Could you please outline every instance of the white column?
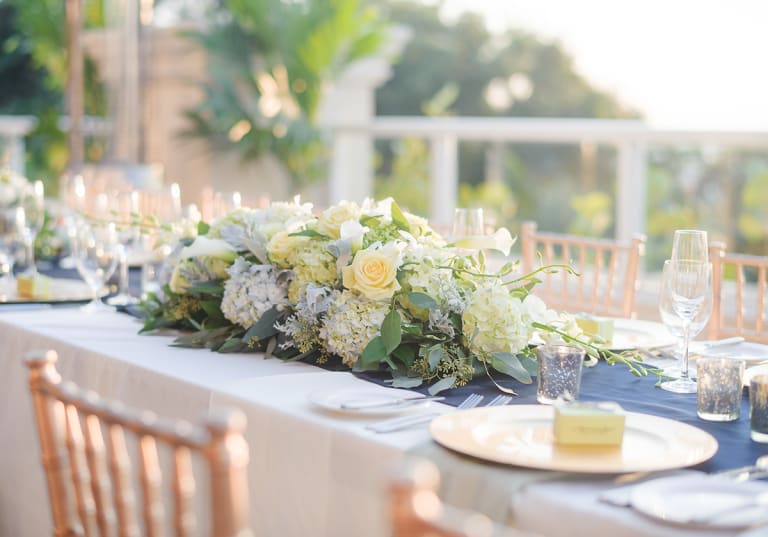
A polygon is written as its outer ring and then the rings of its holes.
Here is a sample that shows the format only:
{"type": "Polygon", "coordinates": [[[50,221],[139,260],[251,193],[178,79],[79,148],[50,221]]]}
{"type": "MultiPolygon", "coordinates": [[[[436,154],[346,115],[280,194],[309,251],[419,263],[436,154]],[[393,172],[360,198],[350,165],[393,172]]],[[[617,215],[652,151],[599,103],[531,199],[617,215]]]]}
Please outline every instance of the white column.
{"type": "Polygon", "coordinates": [[[616,196],[616,238],[622,240],[630,240],[634,233],[645,233],[646,225],[646,192],[647,184],[646,144],[639,142],[628,141],[618,145],[618,170],[616,196]]]}
{"type": "Polygon", "coordinates": [[[432,139],[430,144],[431,148],[430,159],[430,222],[434,225],[446,227],[451,224],[458,195],[458,142],[456,137],[451,135],[444,135],[432,139]]]}
{"type": "Polygon", "coordinates": [[[10,170],[21,175],[25,175],[25,144],[23,136],[15,136],[8,139],[8,163],[10,170]]]}

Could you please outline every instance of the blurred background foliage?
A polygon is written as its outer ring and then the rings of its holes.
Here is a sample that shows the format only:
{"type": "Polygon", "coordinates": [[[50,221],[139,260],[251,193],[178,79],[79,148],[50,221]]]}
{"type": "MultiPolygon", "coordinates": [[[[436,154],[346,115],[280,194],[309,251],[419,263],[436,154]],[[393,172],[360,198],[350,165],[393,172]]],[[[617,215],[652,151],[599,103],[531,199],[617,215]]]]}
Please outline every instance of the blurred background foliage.
{"type": "MultiPolygon", "coordinates": [[[[514,28],[499,34],[490,32],[479,15],[467,13],[452,20],[441,18],[439,2],[426,4],[415,0],[213,0],[206,16],[207,30],[189,35],[210,52],[210,76],[204,87],[204,100],[188,113],[188,135],[205,137],[216,151],[235,151],[245,160],[256,158],[268,151],[276,154],[298,183],[325,176],[329,143],[313,124],[323,87],[352,62],[377,50],[391,24],[410,28],[411,38],[395,63],[392,77],[375,95],[378,115],[624,118],[640,118],[640,114],[580,76],[563,45],[514,28]]],[[[460,205],[487,207],[492,222],[516,230],[523,219],[537,220],[541,229],[605,236],[613,235],[617,154],[613,147],[530,144],[489,144],[472,142],[459,144],[460,205]]],[[[710,230],[713,238],[727,240],[729,250],[766,254],[768,238],[768,155],[761,151],[675,146],[648,147],[647,266],[657,266],[668,250],[672,229],[699,226],[710,230]]],[[[27,140],[29,176],[54,180],[66,165],[66,145],[58,120],[63,112],[64,65],[63,0],[0,0],[0,114],[35,114],[38,127],[27,140]]],[[[429,194],[429,147],[421,138],[377,142],[376,196],[391,195],[416,213],[427,214],[429,194]]],[[[91,62],[86,65],[87,114],[108,116],[108,101],[91,62]]],[[[101,0],[85,0],[86,26],[99,27],[105,23],[101,0]]],[[[95,161],[108,149],[91,143],[88,156],[95,161]]]]}

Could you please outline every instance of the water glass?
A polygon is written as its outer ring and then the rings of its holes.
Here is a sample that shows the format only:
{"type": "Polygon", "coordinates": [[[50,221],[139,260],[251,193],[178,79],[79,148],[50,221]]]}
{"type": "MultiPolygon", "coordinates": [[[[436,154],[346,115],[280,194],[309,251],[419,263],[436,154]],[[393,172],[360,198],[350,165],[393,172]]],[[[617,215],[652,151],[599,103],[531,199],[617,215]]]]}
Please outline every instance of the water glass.
{"type": "Polygon", "coordinates": [[[768,443],[768,375],[764,374],[752,377],[749,388],[750,410],[750,436],[753,441],[763,443],[768,443]]]}
{"type": "Polygon", "coordinates": [[[44,226],[45,214],[44,187],[42,181],[37,180],[32,185],[31,190],[23,195],[21,199],[21,205],[24,209],[25,217],[24,243],[26,248],[26,273],[31,276],[35,276],[38,273],[34,255],[34,245],[37,236],[44,226]]]}
{"type": "Polygon", "coordinates": [[[79,221],[74,231],[73,249],[77,270],[92,292],[92,301],[82,308],[86,312],[93,313],[112,310],[100,301],[99,295],[105,284],[114,272],[118,264],[119,244],[115,223],[79,221]]]}
{"type": "Polygon", "coordinates": [[[572,401],[578,399],[583,361],[585,356],[585,351],[579,348],[563,345],[543,345],[536,348],[538,365],[537,382],[537,401],[544,404],[551,404],[559,400],[572,401]]]}
{"type": "Polygon", "coordinates": [[[676,261],[685,261],[708,262],[709,258],[707,232],[703,230],[676,230],[674,233],[671,260],[676,261]]]}
{"type": "Polygon", "coordinates": [[[464,238],[484,235],[484,217],[482,208],[456,208],[454,212],[452,231],[452,238],[454,241],[464,238]]]}
{"type": "Polygon", "coordinates": [[[726,358],[702,357],[697,360],[697,378],[698,383],[697,398],[697,413],[700,418],[709,421],[733,421],[739,418],[743,387],[744,361],[726,358]]]}

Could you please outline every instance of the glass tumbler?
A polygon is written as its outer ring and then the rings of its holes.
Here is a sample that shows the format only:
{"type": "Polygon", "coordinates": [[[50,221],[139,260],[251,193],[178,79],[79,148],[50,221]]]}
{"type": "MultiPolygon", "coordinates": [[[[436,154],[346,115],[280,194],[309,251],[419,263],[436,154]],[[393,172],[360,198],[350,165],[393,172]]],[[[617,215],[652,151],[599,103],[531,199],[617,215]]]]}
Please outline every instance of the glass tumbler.
{"type": "Polygon", "coordinates": [[[585,356],[585,351],[579,348],[565,345],[543,345],[536,349],[538,365],[537,380],[537,401],[543,404],[551,404],[559,400],[572,401],[578,399],[583,361],[585,356]]]}
{"type": "Polygon", "coordinates": [[[709,421],[733,421],[739,418],[743,387],[744,361],[725,358],[703,357],[697,360],[697,375],[698,379],[697,402],[697,413],[700,418],[709,421]]]}

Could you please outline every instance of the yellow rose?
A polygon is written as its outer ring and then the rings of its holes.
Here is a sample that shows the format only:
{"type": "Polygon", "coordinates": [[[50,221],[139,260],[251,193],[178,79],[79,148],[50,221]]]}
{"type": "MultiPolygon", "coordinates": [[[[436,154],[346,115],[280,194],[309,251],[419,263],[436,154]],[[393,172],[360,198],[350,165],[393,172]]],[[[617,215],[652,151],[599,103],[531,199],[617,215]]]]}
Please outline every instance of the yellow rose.
{"type": "Polygon", "coordinates": [[[296,253],[301,250],[310,238],[303,236],[292,236],[289,231],[283,230],[276,233],[269,241],[266,247],[269,258],[271,262],[280,268],[290,268],[294,263],[296,253]]]}
{"type": "Polygon", "coordinates": [[[340,238],[340,228],[343,223],[351,220],[358,221],[362,212],[359,207],[355,202],[341,201],[341,202],[325,210],[319,218],[317,222],[317,231],[334,239],[340,238]]]}
{"type": "Polygon", "coordinates": [[[342,273],[344,287],[358,291],[368,299],[378,301],[390,299],[401,287],[396,279],[397,270],[401,262],[400,248],[394,244],[389,244],[383,247],[377,244],[358,252],[354,257],[351,265],[342,268],[342,273]]]}

